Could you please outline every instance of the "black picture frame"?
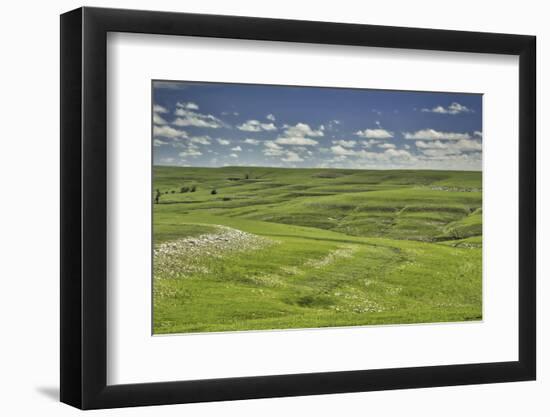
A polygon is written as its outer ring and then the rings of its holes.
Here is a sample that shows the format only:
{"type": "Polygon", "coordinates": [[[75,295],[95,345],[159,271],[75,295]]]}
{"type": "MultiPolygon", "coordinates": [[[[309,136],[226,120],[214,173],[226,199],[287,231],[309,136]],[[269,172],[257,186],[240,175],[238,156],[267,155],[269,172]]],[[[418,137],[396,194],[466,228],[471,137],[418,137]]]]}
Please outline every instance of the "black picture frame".
{"type": "Polygon", "coordinates": [[[84,7],[61,15],[61,372],[61,401],[82,409],[90,409],[291,396],[533,380],[536,376],[536,69],[536,38],[532,36],[288,20],[95,8],[84,7]],[[107,267],[107,182],[106,41],[108,32],[121,32],[277,41],[514,55],[519,56],[519,294],[519,361],[317,373],[117,385],[107,386],[107,267]]]}

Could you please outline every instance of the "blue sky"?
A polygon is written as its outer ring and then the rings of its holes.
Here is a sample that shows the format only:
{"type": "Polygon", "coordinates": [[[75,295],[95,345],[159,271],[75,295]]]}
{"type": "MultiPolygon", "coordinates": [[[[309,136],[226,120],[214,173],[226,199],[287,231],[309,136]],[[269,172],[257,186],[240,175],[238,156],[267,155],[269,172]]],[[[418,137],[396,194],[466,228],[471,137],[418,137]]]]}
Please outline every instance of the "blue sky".
{"type": "Polygon", "coordinates": [[[218,167],[231,166],[320,167],[367,169],[430,169],[481,170],[482,124],[482,96],[478,94],[445,93],[400,91],[212,83],[153,81],[153,159],[155,165],[218,167]]]}

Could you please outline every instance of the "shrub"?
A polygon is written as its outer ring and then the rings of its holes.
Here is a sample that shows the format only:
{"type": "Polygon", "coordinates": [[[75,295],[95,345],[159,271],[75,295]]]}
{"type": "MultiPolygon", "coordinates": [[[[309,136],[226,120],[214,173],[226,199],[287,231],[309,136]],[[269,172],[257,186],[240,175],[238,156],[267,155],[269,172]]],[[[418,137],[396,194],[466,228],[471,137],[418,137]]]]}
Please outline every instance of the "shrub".
{"type": "Polygon", "coordinates": [[[229,201],[232,199],[228,197],[223,197],[222,200],[225,201],[229,201]]]}
{"type": "Polygon", "coordinates": [[[194,185],[192,186],[190,191],[193,192],[197,191],[196,190],[196,185],[194,185]]]}
{"type": "Polygon", "coordinates": [[[212,196],[213,195],[217,194],[217,190],[215,189],[214,188],[211,192],[212,196]]]}
{"type": "Polygon", "coordinates": [[[186,193],[191,189],[188,187],[181,187],[180,192],[181,193],[186,193]]]}

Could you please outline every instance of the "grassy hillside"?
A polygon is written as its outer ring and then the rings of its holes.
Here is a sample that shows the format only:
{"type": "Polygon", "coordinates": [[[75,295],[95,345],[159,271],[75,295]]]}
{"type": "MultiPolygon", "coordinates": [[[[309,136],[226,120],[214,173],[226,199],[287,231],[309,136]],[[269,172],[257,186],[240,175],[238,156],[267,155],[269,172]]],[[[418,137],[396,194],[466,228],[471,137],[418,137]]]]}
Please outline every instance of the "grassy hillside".
{"type": "Polygon", "coordinates": [[[228,168],[194,168],[154,167],[154,190],[160,190],[160,203],[154,205],[154,332],[161,333],[212,331],[475,320],[481,319],[481,174],[477,172],[427,171],[371,171],[326,169],[228,168]]]}

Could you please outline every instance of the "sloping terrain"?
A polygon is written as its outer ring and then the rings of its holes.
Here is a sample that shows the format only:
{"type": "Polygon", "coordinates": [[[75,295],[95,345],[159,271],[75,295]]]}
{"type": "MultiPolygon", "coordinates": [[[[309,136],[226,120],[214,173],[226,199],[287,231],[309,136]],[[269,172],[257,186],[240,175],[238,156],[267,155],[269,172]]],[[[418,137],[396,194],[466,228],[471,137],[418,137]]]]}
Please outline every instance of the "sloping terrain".
{"type": "Polygon", "coordinates": [[[160,203],[154,205],[154,332],[162,333],[339,326],[371,324],[475,320],[481,318],[481,174],[477,172],[427,171],[377,171],[232,167],[222,168],[190,168],[154,167],[154,189],[160,192],[160,203]],[[236,235],[251,244],[238,245],[236,235]]]}

